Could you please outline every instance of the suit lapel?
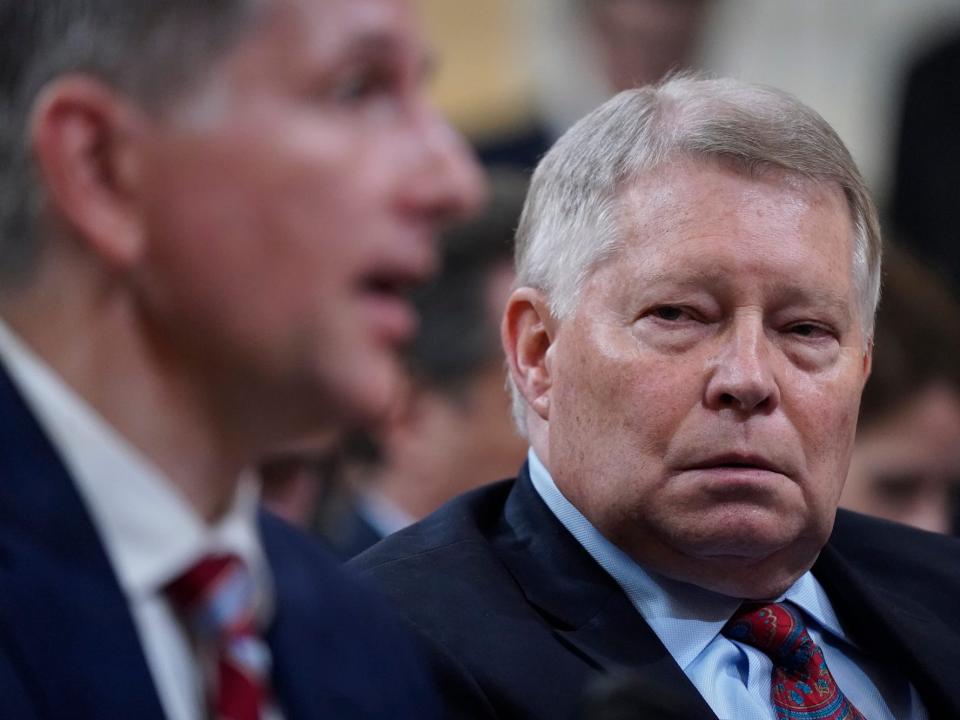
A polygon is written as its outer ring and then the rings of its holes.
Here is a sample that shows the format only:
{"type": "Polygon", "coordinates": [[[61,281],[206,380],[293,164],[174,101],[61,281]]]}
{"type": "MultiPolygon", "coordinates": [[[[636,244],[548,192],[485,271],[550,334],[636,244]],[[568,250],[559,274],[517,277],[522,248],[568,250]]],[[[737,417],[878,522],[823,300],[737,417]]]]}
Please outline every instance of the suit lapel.
{"type": "Polygon", "coordinates": [[[957,629],[946,624],[923,606],[923,597],[916,598],[917,589],[913,587],[897,588],[871,578],[851,565],[831,542],[824,549],[814,568],[814,573],[825,589],[842,624],[859,646],[871,655],[894,667],[900,668],[918,691],[933,717],[960,717],[960,685],[956,681],[956,672],[960,665],[960,645],[956,644],[957,629]]]}
{"type": "Polygon", "coordinates": [[[497,551],[528,600],[551,626],[558,638],[595,670],[615,675],[641,673],[649,687],[660,687],[676,699],[675,717],[702,720],[715,717],[712,711],[652,630],[616,583],[593,559],[554,516],[533,487],[526,466],[518,477],[505,506],[503,526],[500,530],[497,551]]]}
{"type": "Polygon", "coordinates": [[[68,710],[72,718],[161,718],[163,714],[125,598],[84,505],[59,458],[9,380],[0,367],[0,588],[0,633],[4,652],[9,654],[43,715],[61,716],[68,710]]]}

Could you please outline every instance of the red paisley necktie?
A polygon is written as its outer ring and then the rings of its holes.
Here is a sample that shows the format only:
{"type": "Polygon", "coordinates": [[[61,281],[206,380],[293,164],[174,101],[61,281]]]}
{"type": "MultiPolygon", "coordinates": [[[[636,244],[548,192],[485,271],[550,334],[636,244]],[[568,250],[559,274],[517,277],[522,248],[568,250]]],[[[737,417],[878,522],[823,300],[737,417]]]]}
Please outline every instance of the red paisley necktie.
{"type": "Polygon", "coordinates": [[[760,649],[773,661],[771,693],[778,720],[865,720],[863,716],[844,695],[837,685],[828,668],[822,651],[809,636],[799,612],[786,604],[774,603],[767,604],[745,603],[722,630],[725,636],[760,649]]]}

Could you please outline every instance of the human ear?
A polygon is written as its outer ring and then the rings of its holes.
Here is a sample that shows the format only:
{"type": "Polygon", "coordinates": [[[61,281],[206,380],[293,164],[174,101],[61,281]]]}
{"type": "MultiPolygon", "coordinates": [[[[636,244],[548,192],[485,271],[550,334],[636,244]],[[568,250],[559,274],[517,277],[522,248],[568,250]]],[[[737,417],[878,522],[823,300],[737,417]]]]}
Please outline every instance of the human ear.
{"type": "Polygon", "coordinates": [[[512,380],[531,408],[544,420],[549,420],[550,398],[552,379],[548,353],[554,341],[556,323],[542,292],[531,287],[520,287],[513,292],[508,300],[501,328],[502,339],[512,380]]]}
{"type": "Polygon", "coordinates": [[[52,216],[71,229],[77,238],[109,265],[116,267],[128,267],[137,260],[142,250],[144,239],[134,192],[137,167],[134,138],[139,115],[132,105],[115,91],[97,79],[81,75],[68,75],[55,80],[41,91],[30,120],[29,131],[38,171],[46,194],[45,199],[52,216]]]}

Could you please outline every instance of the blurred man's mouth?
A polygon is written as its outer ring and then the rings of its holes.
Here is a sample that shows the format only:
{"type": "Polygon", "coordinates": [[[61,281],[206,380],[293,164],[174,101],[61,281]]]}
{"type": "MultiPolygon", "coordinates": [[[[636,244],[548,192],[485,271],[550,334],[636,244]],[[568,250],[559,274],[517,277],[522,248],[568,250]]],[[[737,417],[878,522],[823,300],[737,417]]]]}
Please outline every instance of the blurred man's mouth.
{"type": "Polygon", "coordinates": [[[411,341],[417,329],[418,319],[411,297],[411,292],[428,278],[427,274],[411,270],[394,269],[375,272],[365,277],[361,284],[361,292],[370,323],[378,339],[397,347],[405,345],[411,341]]]}

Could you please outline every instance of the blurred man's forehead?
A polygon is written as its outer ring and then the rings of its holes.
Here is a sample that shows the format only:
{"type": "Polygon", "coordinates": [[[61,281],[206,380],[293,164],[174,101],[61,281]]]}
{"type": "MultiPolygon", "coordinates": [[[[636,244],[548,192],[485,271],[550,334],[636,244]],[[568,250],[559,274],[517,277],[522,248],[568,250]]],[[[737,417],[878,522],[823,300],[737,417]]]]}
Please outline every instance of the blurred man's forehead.
{"type": "Polygon", "coordinates": [[[329,59],[354,52],[390,50],[411,45],[417,48],[422,46],[421,36],[415,22],[412,4],[407,0],[271,0],[268,24],[300,39],[304,47],[319,59],[329,59]]]}

